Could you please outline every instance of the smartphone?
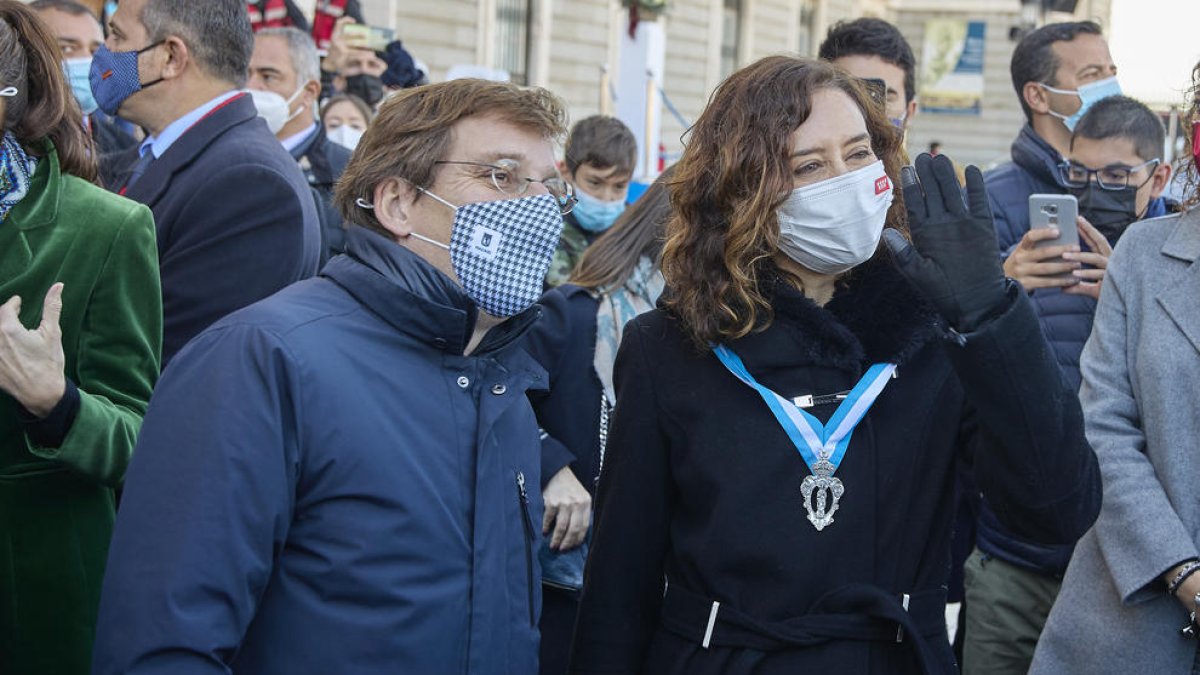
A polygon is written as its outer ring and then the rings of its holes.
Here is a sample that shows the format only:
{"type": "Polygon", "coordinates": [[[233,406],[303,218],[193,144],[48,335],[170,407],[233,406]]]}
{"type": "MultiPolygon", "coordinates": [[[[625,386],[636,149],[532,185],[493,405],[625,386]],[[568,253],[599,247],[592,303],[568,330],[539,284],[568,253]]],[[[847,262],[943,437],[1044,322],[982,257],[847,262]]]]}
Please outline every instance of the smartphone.
{"type": "MultiPolygon", "coordinates": [[[[1079,246],[1080,242],[1077,222],[1078,206],[1076,197],[1068,194],[1031,194],[1029,200],[1030,228],[1041,228],[1058,227],[1059,237],[1036,242],[1035,247],[1039,249],[1057,246],[1079,246]]],[[[1059,278],[1075,278],[1071,272],[1055,275],[1059,278]]],[[[1046,260],[1045,262],[1066,262],[1060,257],[1046,260]]]]}
{"type": "Polygon", "coordinates": [[[395,30],[361,24],[345,24],[342,29],[348,45],[354,48],[367,49],[374,51],[386,51],[387,45],[395,40],[395,30]]]}

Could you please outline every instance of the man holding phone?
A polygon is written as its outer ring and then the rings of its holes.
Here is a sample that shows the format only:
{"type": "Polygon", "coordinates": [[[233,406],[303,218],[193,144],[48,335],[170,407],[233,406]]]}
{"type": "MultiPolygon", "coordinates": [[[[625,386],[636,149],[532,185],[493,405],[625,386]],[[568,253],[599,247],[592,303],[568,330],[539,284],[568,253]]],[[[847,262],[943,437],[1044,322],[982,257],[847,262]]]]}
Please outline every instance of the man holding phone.
{"type": "MultiPolygon", "coordinates": [[[[1080,383],[1079,358],[1089,334],[1109,255],[1126,228],[1136,220],[1163,215],[1176,206],[1161,196],[1170,178],[1170,168],[1161,159],[1165,133],[1159,117],[1144,105],[1122,95],[1097,101],[1075,126],[1066,146],[1066,158],[1055,167],[1062,194],[1074,196],[1078,204],[1079,245],[1054,245],[1038,248],[1038,243],[1058,239],[1062,233],[1056,227],[1032,227],[1011,250],[1004,264],[1006,274],[1021,283],[1030,293],[1049,345],[1054,351],[1063,375],[1077,389],[1080,383]]],[[[985,501],[979,517],[977,547],[966,566],[966,627],[962,671],[968,675],[1027,672],[1038,637],[1055,599],[1074,546],[1048,546],[1018,538],[1000,524],[985,501]]],[[[1052,195],[1033,202],[1051,204],[1052,195]]],[[[1060,219],[1061,227],[1073,225],[1060,219]]]]}

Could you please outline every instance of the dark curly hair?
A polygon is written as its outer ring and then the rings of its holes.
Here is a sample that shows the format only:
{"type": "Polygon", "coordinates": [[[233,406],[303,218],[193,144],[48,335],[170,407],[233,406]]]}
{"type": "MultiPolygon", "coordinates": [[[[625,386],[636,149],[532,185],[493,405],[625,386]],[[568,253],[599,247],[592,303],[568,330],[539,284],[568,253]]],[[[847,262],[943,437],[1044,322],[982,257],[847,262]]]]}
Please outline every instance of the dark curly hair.
{"type": "MultiPolygon", "coordinates": [[[[662,256],[662,270],[671,290],[666,304],[681,321],[698,350],[768,327],[773,317],[764,290],[768,272],[776,269],[772,258],[778,250],[779,230],[776,212],[793,190],[790,137],[810,116],[813,94],[826,88],[846,92],[863,114],[874,154],[881,159],[895,186],[902,160],[902,139],[861,81],[822,61],[772,55],[736,72],[720,85],[691,131],[691,137],[670,184],[673,215],[667,226],[667,238],[662,256]]],[[[894,201],[888,215],[888,225],[906,233],[902,194],[894,187],[894,201]]]]}

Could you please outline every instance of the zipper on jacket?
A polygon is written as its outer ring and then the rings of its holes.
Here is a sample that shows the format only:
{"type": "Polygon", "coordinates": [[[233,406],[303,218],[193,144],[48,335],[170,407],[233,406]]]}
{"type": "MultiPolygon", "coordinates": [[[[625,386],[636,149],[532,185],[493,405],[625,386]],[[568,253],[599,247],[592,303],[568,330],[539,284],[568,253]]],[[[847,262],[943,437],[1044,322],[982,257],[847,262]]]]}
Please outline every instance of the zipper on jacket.
{"type": "Polygon", "coordinates": [[[536,624],[534,577],[532,550],[535,540],[529,508],[529,502],[525,484],[525,478],[523,472],[518,471],[516,475],[516,481],[522,513],[522,524],[524,529],[528,598],[528,605],[530,626],[535,628],[536,624]]]}

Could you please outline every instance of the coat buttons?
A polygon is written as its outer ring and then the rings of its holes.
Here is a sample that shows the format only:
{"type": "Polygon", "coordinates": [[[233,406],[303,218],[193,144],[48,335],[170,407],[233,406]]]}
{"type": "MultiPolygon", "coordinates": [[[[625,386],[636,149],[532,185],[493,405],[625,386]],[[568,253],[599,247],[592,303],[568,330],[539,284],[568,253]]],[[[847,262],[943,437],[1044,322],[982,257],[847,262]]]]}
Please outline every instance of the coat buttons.
{"type": "Polygon", "coordinates": [[[459,387],[464,389],[468,388],[470,384],[470,380],[465,376],[461,376],[457,378],[457,383],[459,387]]]}
{"type": "Polygon", "coordinates": [[[491,392],[495,395],[503,395],[506,391],[506,386],[502,384],[497,384],[492,387],[491,392]]]}

